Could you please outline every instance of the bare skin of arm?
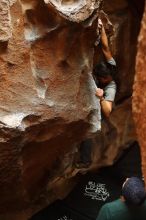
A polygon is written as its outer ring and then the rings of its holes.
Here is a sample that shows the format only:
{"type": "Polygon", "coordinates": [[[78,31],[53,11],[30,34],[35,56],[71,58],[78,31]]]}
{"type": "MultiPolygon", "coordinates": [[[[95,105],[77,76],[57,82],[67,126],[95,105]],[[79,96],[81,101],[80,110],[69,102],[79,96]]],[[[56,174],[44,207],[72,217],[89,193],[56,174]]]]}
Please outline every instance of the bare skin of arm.
{"type": "Polygon", "coordinates": [[[109,118],[110,114],[112,110],[112,102],[110,101],[105,100],[103,96],[104,94],[104,93],[103,89],[98,88],[96,91],[96,95],[100,100],[101,108],[102,112],[106,118],[109,118]]]}
{"type": "Polygon", "coordinates": [[[107,37],[104,26],[103,25],[101,20],[99,18],[99,26],[98,24],[101,34],[101,40],[102,50],[105,57],[107,61],[111,59],[112,57],[112,56],[109,46],[107,37]]]}
{"type": "MultiPolygon", "coordinates": [[[[105,30],[104,26],[103,25],[101,20],[99,18],[98,22],[99,22],[98,26],[100,30],[101,36],[101,40],[102,50],[105,57],[107,61],[113,58],[109,47],[108,40],[105,30]]],[[[96,96],[100,99],[101,109],[103,113],[106,118],[109,118],[111,111],[112,111],[113,103],[110,101],[105,100],[103,94],[104,96],[104,91],[102,89],[98,88],[96,91],[96,96]]]]}
{"type": "Polygon", "coordinates": [[[108,118],[109,118],[110,114],[112,110],[112,102],[110,101],[105,100],[101,100],[100,102],[102,111],[105,117],[108,118]]]}

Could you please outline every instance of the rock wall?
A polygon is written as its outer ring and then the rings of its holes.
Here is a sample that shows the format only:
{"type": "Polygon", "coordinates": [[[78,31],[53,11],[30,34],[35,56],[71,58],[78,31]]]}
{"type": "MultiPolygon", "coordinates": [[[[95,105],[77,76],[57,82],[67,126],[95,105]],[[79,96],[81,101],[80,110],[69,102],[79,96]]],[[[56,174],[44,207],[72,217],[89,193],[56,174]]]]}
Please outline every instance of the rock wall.
{"type": "Polygon", "coordinates": [[[141,29],[139,37],[138,50],[136,61],[136,72],[135,81],[133,89],[134,90],[133,97],[133,113],[137,130],[138,138],[141,147],[142,163],[143,172],[145,180],[146,182],[146,137],[145,139],[146,131],[146,119],[145,115],[146,103],[146,94],[145,87],[146,79],[145,72],[145,68],[146,56],[145,58],[146,50],[146,7],[145,5],[145,10],[143,18],[142,23],[141,29]]]}
{"type": "Polygon", "coordinates": [[[0,87],[0,156],[0,184],[1,188],[0,197],[0,219],[16,219],[16,214],[25,211],[23,214],[28,215],[27,210],[32,214],[38,209],[52,201],[57,195],[53,191],[55,178],[63,175],[68,166],[72,166],[71,161],[74,159],[75,149],[74,145],[84,139],[88,132],[94,132],[100,129],[100,108],[98,100],[95,96],[95,85],[91,74],[93,65],[94,45],[96,38],[97,16],[101,1],[87,1],[89,10],[78,2],[74,5],[63,4],[63,9],[59,10],[58,1],[46,2],[42,0],[34,1],[23,0],[12,5],[6,1],[2,1],[0,5],[1,8],[0,13],[5,15],[3,26],[7,27],[3,35],[2,45],[5,45],[0,52],[0,70],[1,74],[0,87]],[[66,154],[69,154],[69,159],[66,159],[66,154]],[[9,211],[8,216],[6,215],[7,209],[9,211]],[[92,119],[95,116],[94,124],[92,119]],[[74,13],[74,17],[69,17],[74,13]],[[70,10],[74,8],[73,12],[70,10]],[[77,21],[74,19],[78,17],[77,21]]]}
{"type": "Polygon", "coordinates": [[[0,15],[0,21],[1,19],[0,28],[0,41],[4,42],[9,40],[12,36],[12,29],[11,22],[10,9],[10,5],[11,1],[2,0],[0,3],[0,10],[1,8],[0,15]]]}
{"type": "MultiPolygon", "coordinates": [[[[99,50],[93,46],[97,38],[97,18],[101,12],[102,0],[71,1],[43,0],[31,0],[9,1],[3,0],[0,4],[0,20],[2,17],[2,24],[0,40],[0,104],[0,184],[1,188],[0,197],[0,218],[4,220],[26,219],[38,210],[45,206],[58,197],[63,197],[72,186],[71,176],[76,174],[79,170],[74,170],[73,164],[78,144],[90,134],[98,131],[99,133],[94,141],[93,164],[89,169],[94,169],[101,166],[112,164],[120,154],[123,148],[128,147],[136,138],[131,111],[131,98],[134,70],[134,64],[135,58],[129,55],[136,53],[136,42],[139,25],[139,20],[134,17],[127,2],[122,0],[118,3],[114,0],[105,2],[104,9],[109,15],[115,29],[114,36],[109,33],[112,51],[117,60],[119,71],[116,77],[119,86],[115,107],[108,124],[103,125],[100,133],[101,123],[100,108],[98,100],[95,96],[95,85],[91,74],[93,67],[93,60],[98,61],[99,50]]],[[[105,16],[105,20],[107,32],[109,30],[109,26],[105,16]]]]}

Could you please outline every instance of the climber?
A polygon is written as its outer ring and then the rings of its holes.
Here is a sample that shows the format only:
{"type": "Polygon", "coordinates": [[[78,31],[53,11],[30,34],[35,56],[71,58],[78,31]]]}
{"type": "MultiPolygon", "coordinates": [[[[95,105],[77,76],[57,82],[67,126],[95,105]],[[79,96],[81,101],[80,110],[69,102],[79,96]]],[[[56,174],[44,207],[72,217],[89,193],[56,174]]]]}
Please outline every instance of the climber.
{"type": "MultiPolygon", "coordinates": [[[[116,84],[114,80],[113,79],[114,74],[116,70],[116,63],[111,54],[110,47],[109,49],[108,41],[104,26],[103,25],[101,20],[99,18],[98,23],[98,27],[100,30],[100,42],[102,50],[102,51],[106,60],[106,62],[102,62],[96,65],[93,71],[93,75],[97,86],[98,87],[95,92],[95,95],[99,98],[101,106],[101,110],[104,117],[104,118],[108,119],[112,110],[113,104],[115,98],[116,90],[116,84]]],[[[77,168],[88,168],[92,161],[91,157],[93,142],[92,138],[89,138],[81,142],[79,149],[80,153],[80,160],[76,165],[77,168]]]]}
{"type": "Polygon", "coordinates": [[[108,118],[109,117],[112,110],[113,104],[115,98],[116,90],[116,84],[114,80],[113,79],[114,74],[116,70],[116,63],[112,56],[111,52],[109,48],[108,41],[104,26],[103,25],[100,19],[98,21],[98,27],[100,30],[100,42],[102,50],[103,53],[106,60],[106,62],[102,62],[96,65],[93,71],[93,76],[94,74],[95,81],[98,87],[96,90],[96,96],[99,98],[101,106],[102,114],[103,112],[104,117],[108,118]]]}
{"type": "Polygon", "coordinates": [[[140,220],[145,220],[146,218],[146,193],[144,184],[143,180],[137,177],[130,177],[132,178],[127,178],[122,187],[122,194],[121,198],[109,203],[107,203],[104,205],[102,207],[100,211],[96,220],[140,220]]]}

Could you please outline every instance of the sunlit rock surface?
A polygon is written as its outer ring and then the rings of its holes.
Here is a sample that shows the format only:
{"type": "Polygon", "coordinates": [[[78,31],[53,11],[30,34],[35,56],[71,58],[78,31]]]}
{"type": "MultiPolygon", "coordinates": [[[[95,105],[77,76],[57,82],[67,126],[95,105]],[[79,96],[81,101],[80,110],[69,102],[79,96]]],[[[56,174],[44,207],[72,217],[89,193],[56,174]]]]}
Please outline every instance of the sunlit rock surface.
{"type": "Polygon", "coordinates": [[[0,25],[0,41],[4,42],[9,40],[12,36],[12,29],[11,22],[10,9],[10,5],[12,5],[14,1],[2,0],[0,2],[0,22],[1,20],[0,25]]]}
{"type": "MultiPolygon", "coordinates": [[[[1,188],[0,197],[0,218],[16,219],[16,214],[25,210],[25,215],[31,215],[38,209],[52,201],[52,198],[57,198],[55,191],[55,179],[60,176],[64,176],[65,170],[72,165],[76,149],[75,144],[80,142],[88,133],[97,132],[100,128],[100,108],[98,99],[95,96],[95,84],[91,74],[93,66],[94,44],[96,39],[97,15],[92,19],[82,24],[81,22],[88,18],[95,11],[99,12],[99,6],[101,1],[96,1],[97,4],[92,4],[91,12],[87,13],[86,17],[78,16],[81,18],[77,22],[64,15],[61,11],[49,2],[39,1],[26,1],[22,0],[21,4],[8,1],[0,1],[0,15],[3,19],[2,26],[0,58],[0,121],[0,184],[1,188]],[[6,215],[7,209],[9,211],[8,216],[6,215]],[[96,118],[92,120],[93,115],[96,118]]],[[[75,12],[80,12],[80,6],[75,12]]],[[[88,0],[88,6],[92,2],[88,0]]],[[[85,7],[85,13],[89,11],[85,7]]],[[[84,10],[84,4],[81,8],[84,10]]]]}
{"type": "Polygon", "coordinates": [[[78,0],[45,0],[43,1],[47,4],[49,4],[49,9],[51,4],[61,15],[62,15],[66,18],[70,20],[71,21],[80,22],[85,20],[89,18],[93,13],[94,12],[98,13],[101,6],[102,0],[82,0],[84,1],[78,0]]]}

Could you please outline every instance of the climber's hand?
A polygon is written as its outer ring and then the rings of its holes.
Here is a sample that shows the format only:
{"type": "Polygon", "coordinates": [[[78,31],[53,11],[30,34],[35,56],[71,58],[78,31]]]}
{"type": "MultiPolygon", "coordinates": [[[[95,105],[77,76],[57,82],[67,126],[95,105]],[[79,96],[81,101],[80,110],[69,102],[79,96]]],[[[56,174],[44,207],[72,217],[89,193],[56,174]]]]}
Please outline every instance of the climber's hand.
{"type": "Polygon", "coordinates": [[[104,93],[103,89],[97,88],[96,91],[96,95],[99,99],[103,98],[104,93]]]}
{"type": "Polygon", "coordinates": [[[103,27],[103,24],[100,18],[98,20],[98,26],[100,33],[103,27]]]}

